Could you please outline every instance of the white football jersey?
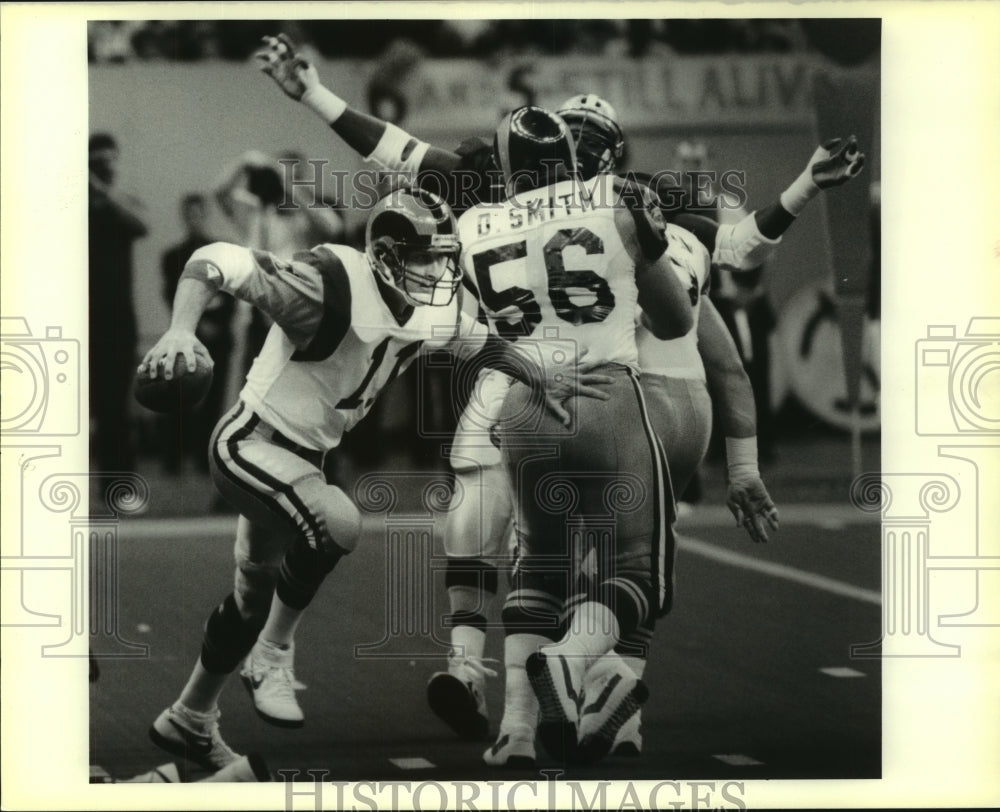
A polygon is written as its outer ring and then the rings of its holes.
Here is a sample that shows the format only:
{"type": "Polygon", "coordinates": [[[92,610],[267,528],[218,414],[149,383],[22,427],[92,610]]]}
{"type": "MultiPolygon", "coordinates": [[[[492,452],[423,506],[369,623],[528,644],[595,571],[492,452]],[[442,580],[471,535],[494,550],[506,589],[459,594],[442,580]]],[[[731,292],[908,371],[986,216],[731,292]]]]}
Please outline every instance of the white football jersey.
{"type": "Polygon", "coordinates": [[[381,390],[408,367],[420,352],[446,347],[458,338],[474,344],[485,339],[486,329],[462,312],[459,295],[447,306],[418,306],[400,323],[383,299],[366,255],[349,247],[325,244],[297,255],[288,263],[267,253],[229,245],[226,260],[208,270],[222,275],[223,289],[259,308],[275,321],[261,351],[255,360],[239,397],[264,420],[296,443],[322,451],[338,446],[342,437],[366,415],[381,390]]]}
{"type": "Polygon", "coordinates": [[[668,340],[658,339],[647,329],[639,323],[636,335],[639,357],[639,365],[642,372],[680,378],[706,380],[705,369],[698,349],[697,332],[701,298],[708,294],[710,278],[711,260],[707,249],[690,231],[669,223],[666,229],[668,244],[666,254],[675,273],[688,290],[692,305],[694,323],[692,329],[682,337],[668,340]]]}
{"type": "Polygon", "coordinates": [[[464,271],[475,287],[483,310],[498,334],[513,341],[517,350],[537,359],[537,342],[558,342],[558,346],[588,351],[588,362],[617,362],[637,369],[638,361],[635,339],[635,316],[638,295],[634,263],[620,235],[615,218],[613,176],[603,174],[584,182],[571,180],[522,193],[501,204],[479,204],[466,212],[458,219],[464,271]]]}

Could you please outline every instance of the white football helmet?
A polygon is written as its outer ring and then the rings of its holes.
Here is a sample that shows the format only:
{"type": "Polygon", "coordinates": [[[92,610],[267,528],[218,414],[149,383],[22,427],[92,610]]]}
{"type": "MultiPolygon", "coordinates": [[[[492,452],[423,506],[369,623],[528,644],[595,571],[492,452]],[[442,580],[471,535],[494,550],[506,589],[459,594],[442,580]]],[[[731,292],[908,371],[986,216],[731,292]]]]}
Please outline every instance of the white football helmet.
{"type": "Polygon", "coordinates": [[[558,109],[558,114],[570,128],[576,147],[577,164],[586,179],[602,172],[613,172],[624,151],[624,139],[617,113],[612,105],[595,94],[581,94],[567,99],[558,109]]]}

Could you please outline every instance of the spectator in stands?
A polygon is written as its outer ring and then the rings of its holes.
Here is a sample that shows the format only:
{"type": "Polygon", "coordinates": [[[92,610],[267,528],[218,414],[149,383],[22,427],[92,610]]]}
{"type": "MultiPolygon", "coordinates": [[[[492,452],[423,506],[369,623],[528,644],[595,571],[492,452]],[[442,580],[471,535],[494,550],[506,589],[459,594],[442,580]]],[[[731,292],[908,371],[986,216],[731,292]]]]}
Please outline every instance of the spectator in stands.
{"type": "Polygon", "coordinates": [[[120,191],[115,184],[120,151],[115,137],[106,133],[95,133],[89,139],[89,185],[88,189],[90,404],[92,424],[90,456],[92,470],[122,472],[134,470],[134,459],[130,415],[130,388],[138,361],[136,354],[137,331],[133,297],[133,243],[148,234],[145,207],[138,198],[120,191]]]}
{"type": "MultiPolygon", "coordinates": [[[[800,19],[709,19],[691,18],[666,20],[552,20],[522,19],[466,21],[438,20],[304,20],[275,22],[268,20],[183,21],[91,21],[88,31],[88,57],[91,62],[120,62],[157,59],[186,60],[217,58],[238,61],[247,60],[259,46],[262,36],[279,28],[300,44],[328,58],[382,60],[387,51],[403,41],[421,49],[430,59],[457,58],[492,59],[577,54],[587,56],[660,56],[672,54],[781,53],[805,50],[809,41],[800,19]]],[[[830,20],[819,20],[821,32],[830,20]]]]}
{"type": "Polygon", "coordinates": [[[134,59],[136,55],[132,43],[133,37],[147,25],[140,21],[90,21],[88,25],[88,61],[99,63],[123,63],[134,59]]]}

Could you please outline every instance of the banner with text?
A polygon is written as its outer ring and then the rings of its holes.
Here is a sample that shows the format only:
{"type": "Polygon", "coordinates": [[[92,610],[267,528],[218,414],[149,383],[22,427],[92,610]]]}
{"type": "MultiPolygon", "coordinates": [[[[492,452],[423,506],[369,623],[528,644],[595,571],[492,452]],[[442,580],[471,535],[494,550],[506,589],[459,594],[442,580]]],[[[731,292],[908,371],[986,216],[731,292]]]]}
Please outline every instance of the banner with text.
{"type": "Polygon", "coordinates": [[[451,128],[459,120],[466,128],[490,130],[505,112],[524,103],[555,107],[574,94],[594,92],[615,105],[626,130],[647,127],[662,129],[701,127],[778,127],[790,129],[813,126],[812,73],[819,63],[809,59],[775,56],[756,57],[619,60],[576,58],[517,60],[499,66],[468,60],[409,60],[382,62],[370,75],[366,92],[369,111],[415,130],[451,128]]]}

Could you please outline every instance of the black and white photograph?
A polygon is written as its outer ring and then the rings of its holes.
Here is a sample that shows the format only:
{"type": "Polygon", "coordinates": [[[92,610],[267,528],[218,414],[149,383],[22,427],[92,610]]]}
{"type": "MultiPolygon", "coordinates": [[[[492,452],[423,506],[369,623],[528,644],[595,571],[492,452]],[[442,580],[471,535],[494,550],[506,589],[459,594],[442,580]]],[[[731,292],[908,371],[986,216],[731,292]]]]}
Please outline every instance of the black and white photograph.
{"type": "Polygon", "coordinates": [[[992,804],[999,801],[995,677],[1000,678],[997,513],[987,496],[1000,480],[1000,338],[996,185],[1000,14],[986,4],[926,4],[910,16],[883,6],[667,4],[567,5],[223,4],[91,6],[40,21],[4,13],[3,400],[4,785],[4,808],[311,808],[629,809],[992,804]],[[9,750],[23,730],[51,764],[9,750]],[[965,176],[969,197],[950,204],[937,190],[965,176]],[[58,798],[37,777],[72,776],[58,798]],[[35,64],[13,92],[12,67],[35,64]]]}

